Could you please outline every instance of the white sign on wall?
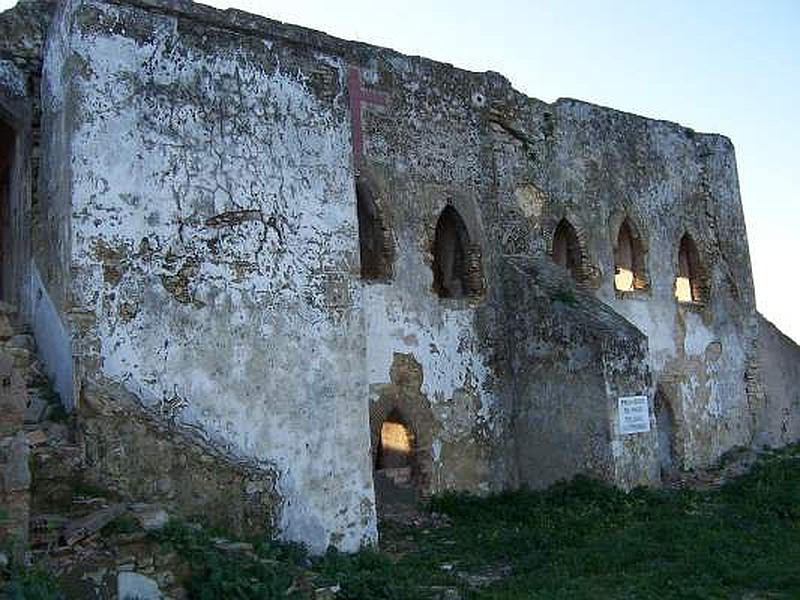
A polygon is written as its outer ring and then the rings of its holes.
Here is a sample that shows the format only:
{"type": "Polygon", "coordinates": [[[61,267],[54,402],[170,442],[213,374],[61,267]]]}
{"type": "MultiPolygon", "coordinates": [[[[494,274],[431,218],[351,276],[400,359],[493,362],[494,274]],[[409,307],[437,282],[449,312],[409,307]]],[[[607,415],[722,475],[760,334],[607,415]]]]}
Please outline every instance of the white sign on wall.
{"type": "Polygon", "coordinates": [[[624,435],[628,434],[641,433],[650,431],[650,421],[648,396],[632,396],[630,397],[619,397],[618,402],[619,422],[620,434],[624,435]]]}

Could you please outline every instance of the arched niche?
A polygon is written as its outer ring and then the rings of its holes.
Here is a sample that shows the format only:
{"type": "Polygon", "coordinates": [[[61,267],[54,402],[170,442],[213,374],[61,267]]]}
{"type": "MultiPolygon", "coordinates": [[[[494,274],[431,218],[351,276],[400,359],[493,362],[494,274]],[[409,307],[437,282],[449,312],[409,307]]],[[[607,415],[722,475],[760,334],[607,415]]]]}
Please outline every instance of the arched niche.
{"type": "Polygon", "coordinates": [[[368,282],[383,282],[391,280],[394,254],[391,234],[375,200],[375,196],[370,187],[364,182],[359,180],[356,184],[356,192],[361,274],[361,279],[368,282]]]}
{"type": "Polygon", "coordinates": [[[554,233],[553,238],[551,255],[554,262],[569,272],[576,281],[580,281],[583,277],[583,255],[580,242],[577,231],[567,218],[562,218],[556,227],[554,233]]]}
{"type": "Polygon", "coordinates": [[[439,217],[435,229],[433,249],[433,289],[441,298],[460,298],[480,295],[483,290],[482,263],[480,246],[473,243],[463,219],[454,207],[449,205],[444,208],[439,217]]]}
{"type": "Polygon", "coordinates": [[[656,421],[658,452],[658,457],[662,480],[669,480],[677,471],[679,467],[678,446],[677,440],[678,436],[677,424],[673,406],[663,388],[659,385],[656,391],[654,399],[654,409],[656,421]]]}
{"type": "Polygon", "coordinates": [[[646,251],[640,232],[628,217],[621,223],[618,231],[614,250],[615,268],[614,282],[616,291],[627,292],[638,290],[644,290],[648,288],[648,279],[646,265],[646,251]]]}
{"type": "Polygon", "coordinates": [[[707,298],[706,270],[702,263],[696,243],[689,233],[685,233],[680,240],[678,251],[677,272],[675,280],[675,296],[679,302],[690,303],[704,303],[707,298]]]}

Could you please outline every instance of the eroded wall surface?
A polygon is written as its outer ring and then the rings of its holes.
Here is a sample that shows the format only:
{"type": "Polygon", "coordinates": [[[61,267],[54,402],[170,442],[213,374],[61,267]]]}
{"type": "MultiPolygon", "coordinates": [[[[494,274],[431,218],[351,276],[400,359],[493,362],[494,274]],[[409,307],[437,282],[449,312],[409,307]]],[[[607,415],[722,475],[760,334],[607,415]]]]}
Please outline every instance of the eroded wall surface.
{"type": "Polygon", "coordinates": [[[567,99],[551,105],[520,95],[498,73],[479,74],[239,13],[159,0],[63,2],[51,32],[45,62],[43,164],[48,165],[41,256],[42,281],[71,336],[78,382],[101,376],[120,383],[163,417],[193,427],[213,445],[276,470],[277,528],[320,552],[330,543],[349,550],[376,538],[372,469],[379,423],[396,407],[413,423],[423,464],[421,492],[496,491],[524,483],[538,487],[586,471],[629,487],[658,479],[655,391],[671,404],[676,461],[684,468],[707,465],[731,446],[751,443],[758,410],[747,382],[757,350],[753,290],[732,145],[725,139],[567,99]],[[458,212],[469,237],[471,293],[462,298],[441,298],[433,279],[436,222],[446,207],[458,212]],[[360,279],[356,186],[370,195],[379,214],[390,273],[373,281],[360,279]],[[625,217],[635,224],[645,249],[646,288],[622,294],[613,288],[614,252],[619,227],[625,217]],[[697,242],[706,291],[702,302],[679,304],[674,297],[679,241],[686,232],[697,242]],[[563,217],[577,228],[582,262],[577,282],[550,262],[554,230],[563,217]],[[648,397],[651,432],[623,436],[618,429],[617,400],[630,394],[648,397]]]}
{"type": "MultiPolygon", "coordinates": [[[[365,151],[359,179],[374,201],[391,238],[394,261],[390,280],[366,284],[367,361],[373,411],[385,415],[388,397],[397,398],[397,357],[409,356],[421,376],[421,401],[415,387],[404,394],[413,401],[405,408],[402,398],[395,405],[413,415],[421,403],[435,418],[421,437],[430,447],[417,448],[433,459],[427,491],[461,489],[476,492],[495,491],[522,484],[540,486],[587,471],[623,485],[652,484],[658,480],[652,433],[624,440],[615,432],[617,397],[628,394],[653,395],[645,337],[620,316],[614,330],[591,313],[614,313],[584,293],[584,310],[559,309],[558,290],[574,293],[574,285],[557,269],[534,269],[523,274],[508,266],[518,260],[550,261],[533,242],[532,216],[519,210],[517,177],[529,175],[531,153],[522,133],[499,126],[498,105],[512,91],[507,81],[495,74],[472,74],[433,62],[378,50],[358,57],[362,86],[383,102],[362,107],[365,151]],[[446,207],[456,210],[464,222],[471,243],[480,247],[481,292],[461,298],[439,297],[433,278],[436,222],[446,207]]],[[[529,110],[540,110],[547,105],[527,99],[529,110]]]]}
{"type": "Polygon", "coordinates": [[[51,141],[61,163],[72,166],[60,194],[69,193],[72,203],[71,236],[72,312],[82,315],[74,331],[85,378],[95,370],[120,383],[166,416],[194,426],[227,451],[274,465],[279,473],[278,490],[284,501],[277,523],[284,536],[309,543],[316,552],[332,544],[349,551],[375,539],[364,362],[364,333],[359,288],[350,273],[356,267],[357,242],[348,122],[340,88],[341,68],[334,57],[212,27],[191,18],[96,2],[70,2],[60,17],[63,37],[50,40],[55,97],[52,118],[66,126],[51,141]]]}
{"type": "Polygon", "coordinates": [[[758,387],[759,393],[754,395],[758,403],[755,444],[761,446],[780,447],[800,440],[800,364],[800,347],[759,313],[758,318],[757,359],[758,387]]]}
{"type": "Polygon", "coordinates": [[[506,89],[488,97],[488,115],[495,137],[495,162],[501,199],[505,197],[506,217],[497,220],[511,252],[524,254],[551,253],[556,226],[565,217],[576,229],[581,261],[578,283],[647,335],[655,388],[669,401],[677,423],[673,433],[676,459],[684,469],[709,464],[730,447],[751,442],[753,414],[749,407],[745,376],[752,348],[755,302],[733,148],[723,136],[700,134],[668,122],[656,121],[572,100],[560,100],[552,105],[541,104],[506,89]],[[614,289],[615,253],[619,229],[625,218],[634,226],[643,247],[645,288],[623,293],[614,289]],[[679,303],[675,297],[679,242],[686,232],[696,241],[705,288],[703,302],[679,303]]]}

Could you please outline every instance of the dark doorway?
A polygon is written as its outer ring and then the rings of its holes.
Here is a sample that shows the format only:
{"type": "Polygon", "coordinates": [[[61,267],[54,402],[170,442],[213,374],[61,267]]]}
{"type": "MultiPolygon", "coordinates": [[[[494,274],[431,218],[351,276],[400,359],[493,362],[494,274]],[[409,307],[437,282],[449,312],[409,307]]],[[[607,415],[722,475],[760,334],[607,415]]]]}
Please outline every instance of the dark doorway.
{"type": "Polygon", "coordinates": [[[676,442],[675,444],[676,427],[673,409],[668,399],[662,389],[658,387],[654,400],[658,439],[658,456],[661,472],[662,481],[669,481],[677,471],[676,442]]]}
{"type": "Polygon", "coordinates": [[[416,514],[417,496],[415,482],[417,474],[415,455],[415,437],[412,430],[397,410],[393,410],[381,425],[376,454],[374,480],[378,514],[383,519],[402,521],[416,514]]]}
{"type": "Polygon", "coordinates": [[[572,224],[566,219],[562,219],[556,228],[553,239],[552,257],[555,263],[559,265],[568,271],[574,279],[579,280],[581,275],[582,260],[580,244],[578,238],[577,232],[572,224]]]}
{"type": "Polygon", "coordinates": [[[391,280],[392,275],[393,253],[388,231],[371,192],[362,182],[357,182],[356,187],[357,210],[361,269],[361,280],[376,282],[391,280]]]}
{"type": "Polygon", "coordinates": [[[14,129],[4,120],[0,119],[0,275],[0,298],[13,303],[15,299],[11,290],[13,275],[13,259],[12,216],[11,201],[13,170],[16,147],[16,135],[14,129]]]}

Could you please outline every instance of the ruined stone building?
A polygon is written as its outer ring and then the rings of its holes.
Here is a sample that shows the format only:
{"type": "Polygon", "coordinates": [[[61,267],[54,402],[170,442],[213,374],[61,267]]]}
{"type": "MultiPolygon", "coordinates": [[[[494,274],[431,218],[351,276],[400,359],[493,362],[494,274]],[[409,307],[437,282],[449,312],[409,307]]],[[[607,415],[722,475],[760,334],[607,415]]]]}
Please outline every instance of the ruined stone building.
{"type": "Polygon", "coordinates": [[[34,332],[39,354],[64,404],[77,415],[83,436],[86,476],[132,498],[162,498],[187,514],[226,514],[241,524],[268,529],[321,551],[331,544],[348,551],[377,539],[376,489],[406,475],[418,497],[452,490],[488,493],[524,486],[541,487],[583,472],[625,488],[659,484],[663,474],[710,465],[734,446],[782,445],[800,437],[800,350],[757,313],[733,147],[728,139],[570,99],[547,103],[521,95],[499,73],[475,73],[232,10],[220,11],[184,0],[23,0],[0,18],[0,141],[2,145],[2,294],[34,332]]]}

